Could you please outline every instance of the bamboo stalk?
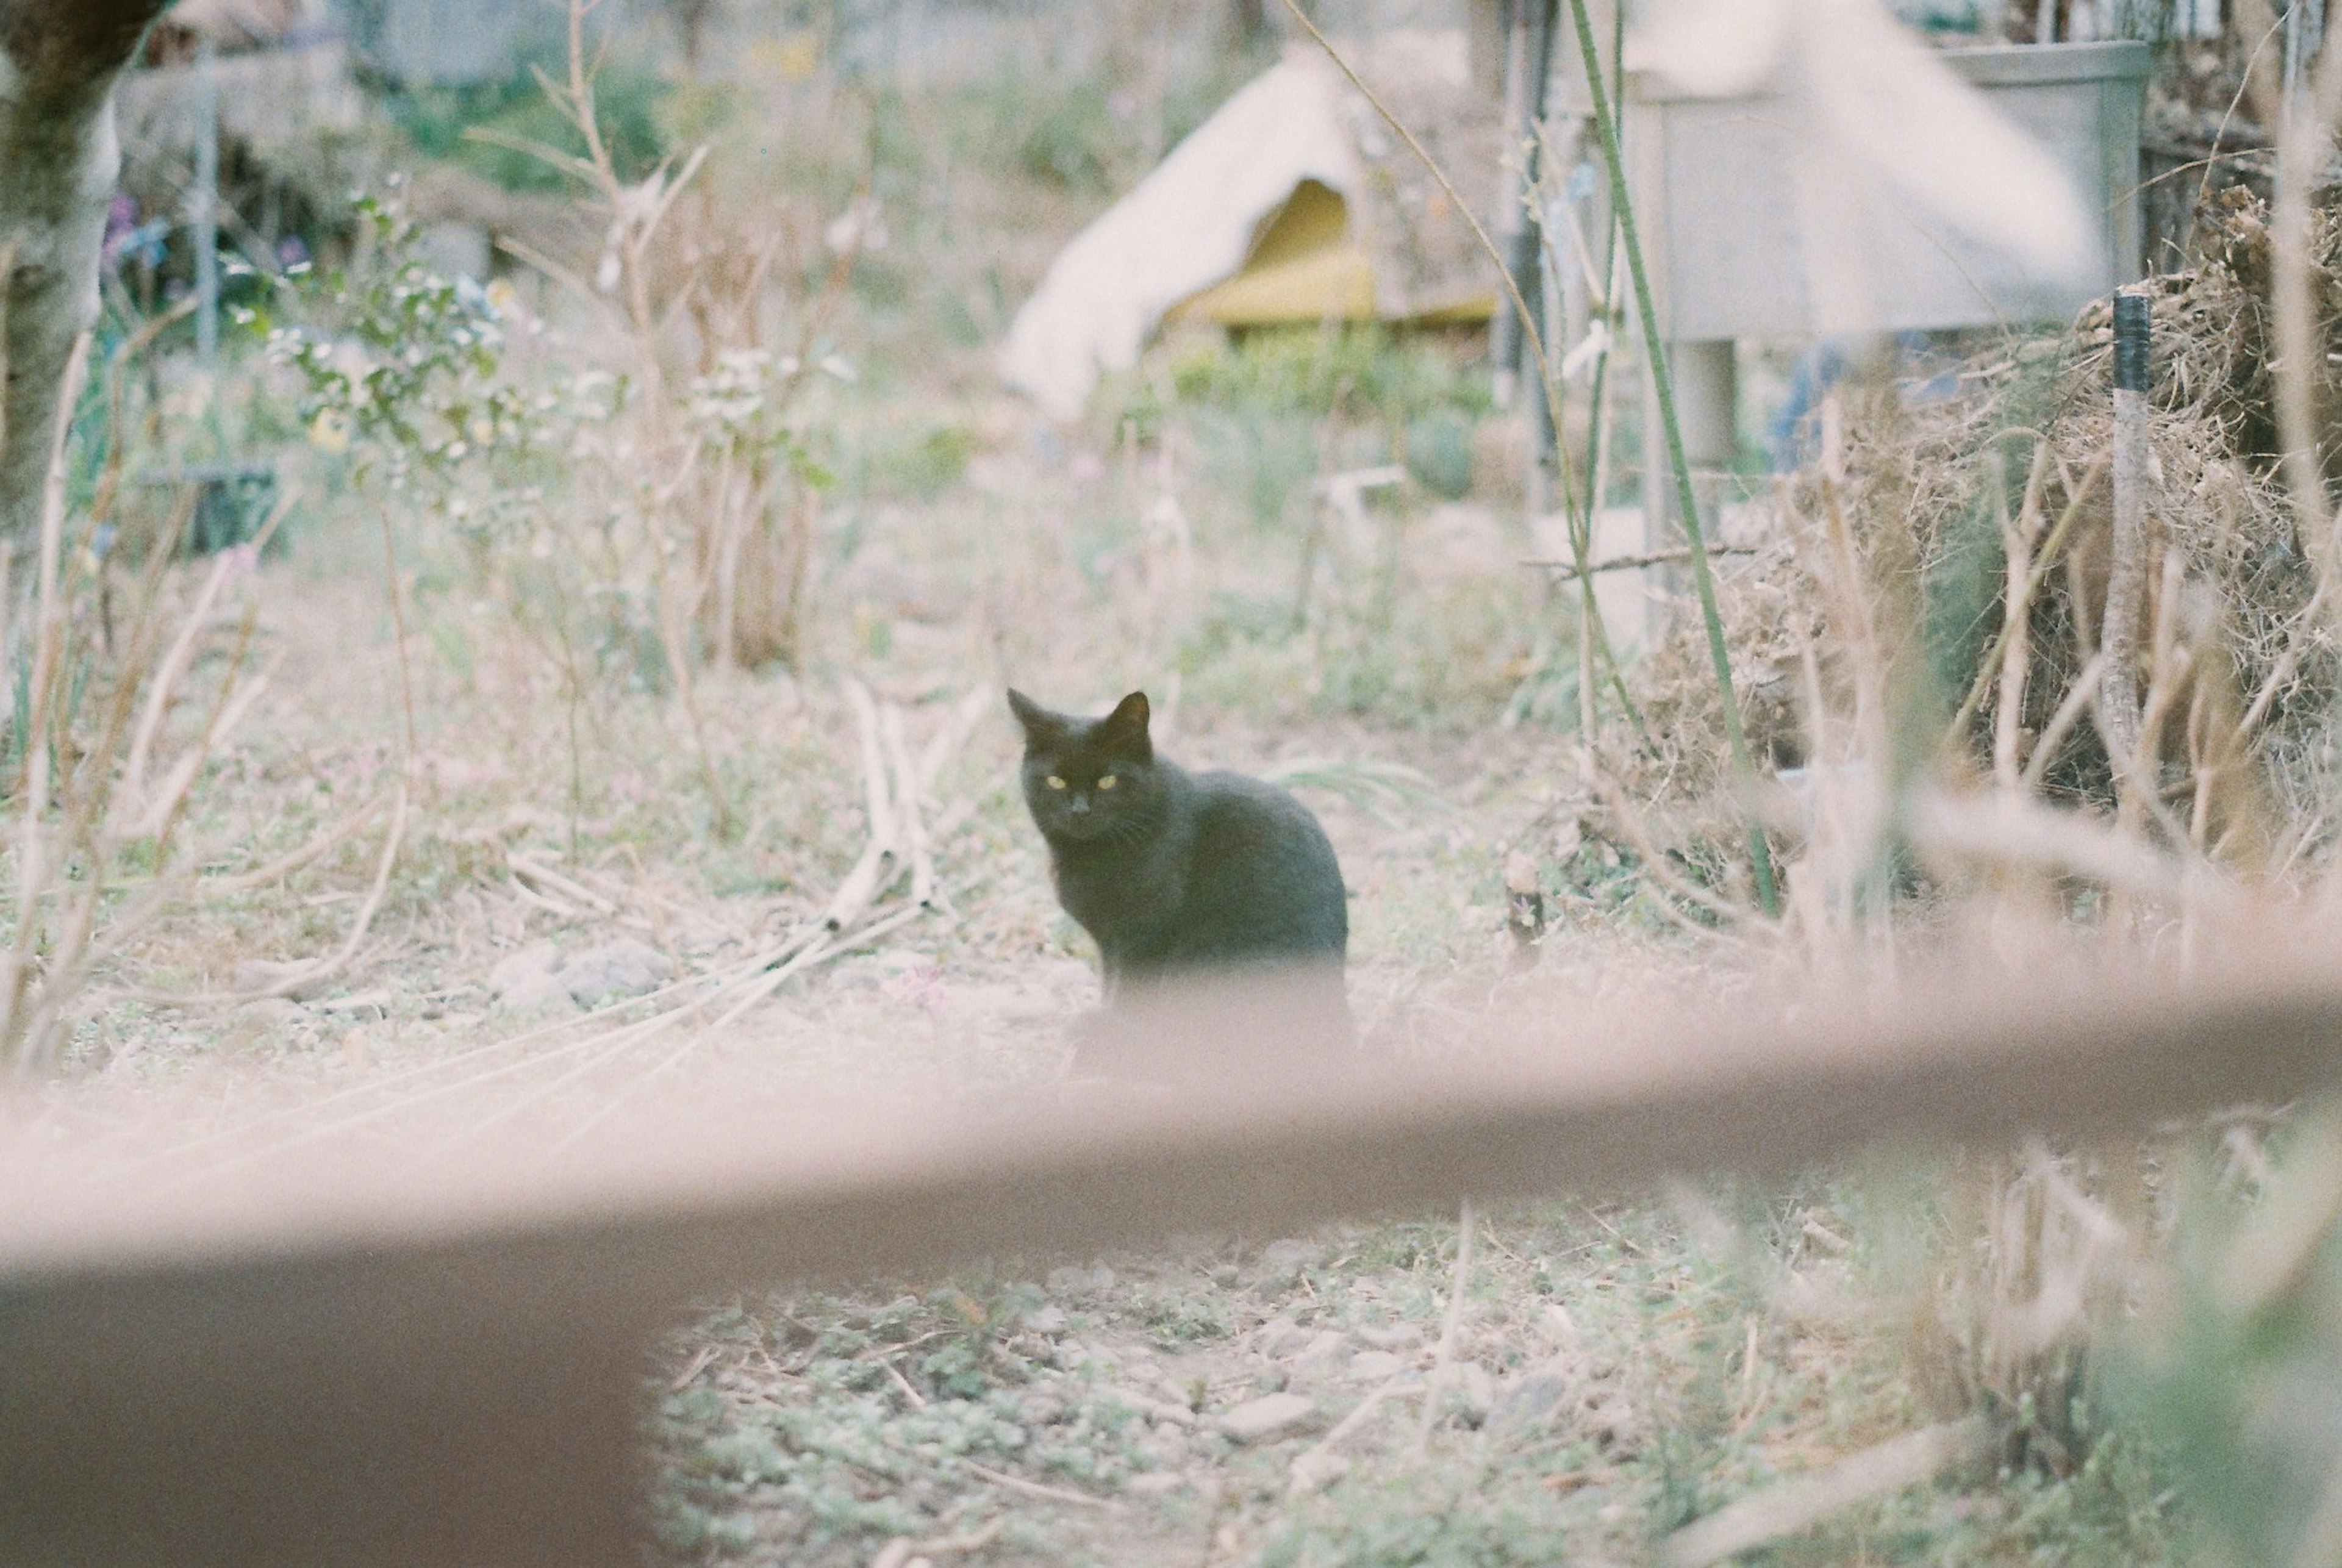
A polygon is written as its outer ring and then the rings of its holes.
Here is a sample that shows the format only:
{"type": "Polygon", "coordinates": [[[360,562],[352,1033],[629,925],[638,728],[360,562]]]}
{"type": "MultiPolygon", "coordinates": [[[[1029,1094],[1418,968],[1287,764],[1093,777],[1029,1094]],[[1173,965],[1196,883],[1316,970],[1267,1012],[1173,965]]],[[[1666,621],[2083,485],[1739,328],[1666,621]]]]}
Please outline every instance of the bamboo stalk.
{"type": "MultiPolygon", "coordinates": [[[[1607,466],[1609,425],[1607,380],[1620,315],[1616,297],[1619,229],[1615,211],[1605,226],[1605,267],[1600,278],[1604,335],[1589,383],[1588,463],[1586,466],[1583,511],[1586,542],[1583,550],[1573,550],[1582,569],[1593,548],[1593,533],[1600,513],[1607,466]]],[[[1590,584],[1583,591],[1586,613],[1595,616],[1591,640],[1598,641],[1599,651],[1623,709],[1639,737],[1648,740],[1647,729],[1639,709],[1628,693],[1606,627],[1600,621],[1590,584]]],[[[1623,91],[1625,6],[1620,5],[1614,9],[1612,47],[1613,86],[1623,91]]]]}
{"type": "MultiPolygon", "coordinates": [[[[1584,0],[1567,0],[1586,75],[1592,115],[1608,170],[1615,216],[1640,317],[1652,385],[1690,556],[1689,562],[1703,619],[1735,776],[1743,792],[1754,792],[1755,770],[1735,688],[1703,531],[1683,441],[1674,390],[1626,176],[1617,124],[1603,78],[1597,49],[1584,0]]],[[[1768,844],[1752,805],[1743,803],[1748,815],[1748,842],[1759,906],[1769,918],[1779,914],[1778,893],[1768,844]]]]}
{"type": "MultiPolygon", "coordinates": [[[[1338,51],[1296,0],[1284,0],[1287,9],[1296,21],[1417,158],[1469,226],[1478,249],[1494,264],[1505,295],[1525,325],[1523,344],[1535,362],[1549,413],[1559,429],[1563,398],[1557,368],[1502,255],[1436,160],[1338,51]]],[[[1578,504],[1577,477],[1566,443],[1556,443],[1564,507],[1573,514],[1578,504]]],[[[1581,539],[1590,537],[1590,525],[1581,528],[1573,515],[1571,534],[1574,550],[1581,539]]]]}

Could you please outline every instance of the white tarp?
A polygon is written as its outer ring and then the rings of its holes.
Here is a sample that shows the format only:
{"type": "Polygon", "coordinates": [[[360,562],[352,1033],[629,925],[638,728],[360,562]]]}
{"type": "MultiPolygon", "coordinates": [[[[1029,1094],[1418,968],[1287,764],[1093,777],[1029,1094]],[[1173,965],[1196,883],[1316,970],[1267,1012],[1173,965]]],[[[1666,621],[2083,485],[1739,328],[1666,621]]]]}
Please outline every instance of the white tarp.
{"type": "Polygon", "coordinates": [[[1165,314],[1184,299],[1239,272],[1260,228],[1305,179],[1316,179],[1357,205],[1363,168],[1343,114],[1340,81],[1330,65],[1305,58],[1282,63],[1246,86],[1185,140],[1130,193],[1080,233],[1054,261],[1040,287],[1016,315],[999,359],[1002,377],[1056,419],[1076,418],[1103,373],[1132,366],[1165,314]]]}

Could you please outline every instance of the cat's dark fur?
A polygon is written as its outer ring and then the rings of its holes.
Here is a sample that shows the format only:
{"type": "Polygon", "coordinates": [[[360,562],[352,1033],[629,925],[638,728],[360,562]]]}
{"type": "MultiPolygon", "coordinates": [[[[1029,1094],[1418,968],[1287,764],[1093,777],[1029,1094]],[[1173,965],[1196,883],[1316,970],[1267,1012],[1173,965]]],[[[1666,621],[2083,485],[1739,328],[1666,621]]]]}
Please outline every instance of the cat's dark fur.
{"type": "Polygon", "coordinates": [[[1108,1012],[1084,1032],[1077,1067],[1113,1071],[1114,1016],[1156,983],[1201,975],[1275,976],[1282,996],[1295,1000],[1256,1044],[1289,1054],[1323,1054],[1348,1046],[1351,1029],[1341,982],[1348,934],[1346,894],[1336,856],[1319,823],[1301,803],[1275,784],[1227,772],[1190,773],[1154,752],[1146,696],[1134,692],[1101,720],[1055,714],[1012,690],[1007,698],[1027,740],[1021,778],[1028,807],[1050,850],[1054,884],[1064,908],[1096,940],[1103,962],[1108,1012]]]}

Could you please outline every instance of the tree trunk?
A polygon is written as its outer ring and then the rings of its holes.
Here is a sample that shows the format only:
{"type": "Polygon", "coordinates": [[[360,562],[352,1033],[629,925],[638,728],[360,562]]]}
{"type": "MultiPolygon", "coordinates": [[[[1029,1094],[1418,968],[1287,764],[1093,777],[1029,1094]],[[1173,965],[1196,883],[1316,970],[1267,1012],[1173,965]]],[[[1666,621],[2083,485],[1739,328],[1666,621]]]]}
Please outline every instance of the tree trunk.
{"type": "Polygon", "coordinates": [[[99,309],[98,266],[107,211],[121,162],[113,111],[113,85],[166,0],[0,0],[0,352],[5,352],[5,398],[0,398],[0,552],[11,557],[36,534],[46,464],[53,445],[66,365],[77,336],[95,323],[99,309]]]}

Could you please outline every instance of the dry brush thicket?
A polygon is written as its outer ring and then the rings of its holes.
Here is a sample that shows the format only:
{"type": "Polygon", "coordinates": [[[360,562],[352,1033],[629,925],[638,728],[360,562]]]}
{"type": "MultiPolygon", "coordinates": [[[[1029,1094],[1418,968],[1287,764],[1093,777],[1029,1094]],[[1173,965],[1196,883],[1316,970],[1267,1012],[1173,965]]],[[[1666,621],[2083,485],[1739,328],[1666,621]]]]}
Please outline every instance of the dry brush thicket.
{"type": "MultiPolygon", "coordinates": [[[[1996,785],[2091,816],[2116,807],[2119,781],[2096,713],[2112,532],[2111,318],[2103,300],[2060,335],[2007,335],[1962,361],[1857,373],[1819,412],[1817,463],[1756,499],[1777,520],[1753,558],[1719,567],[1727,637],[1749,701],[1755,746],[1814,790],[1906,796],[1920,784],[1996,785]]],[[[2142,845],[2209,859],[2248,881],[2315,861],[2328,838],[2336,758],[2332,730],[2342,682],[2331,621],[2277,466],[2267,210],[2238,189],[2208,215],[2196,266],[2153,280],[2146,605],[2135,635],[2148,693],[2151,785],[2125,825],[2143,832],[2142,845]]],[[[1608,737],[1621,780],[1668,846],[1725,881],[1738,804],[1720,763],[1716,711],[1696,629],[1679,624],[1638,672],[1649,731],[1608,737]]],[[[2342,245],[2330,212],[2317,225],[2318,285],[2332,320],[2342,245]]],[[[1777,834],[1796,840],[1813,826],[1810,799],[1765,802],[1777,834]]],[[[2332,406],[2334,368],[2322,365],[2320,395],[2332,406]]]]}

